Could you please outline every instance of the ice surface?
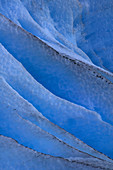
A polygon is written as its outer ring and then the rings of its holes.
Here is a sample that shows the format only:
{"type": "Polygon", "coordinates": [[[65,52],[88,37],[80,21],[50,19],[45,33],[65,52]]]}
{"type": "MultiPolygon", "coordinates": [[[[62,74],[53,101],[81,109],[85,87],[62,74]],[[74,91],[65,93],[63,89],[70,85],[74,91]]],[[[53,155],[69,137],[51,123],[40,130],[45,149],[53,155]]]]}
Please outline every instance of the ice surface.
{"type": "MultiPolygon", "coordinates": [[[[10,53],[19,60],[32,75],[33,77],[51,91],[55,94],[72,102],[74,102],[84,106],[90,109],[99,111],[103,110],[103,105],[104,101],[100,100],[99,101],[94,99],[96,98],[95,97],[94,93],[100,93],[100,97],[98,98],[101,98],[102,92],[100,91],[105,91],[107,84],[109,88],[113,88],[109,84],[105,82],[106,80],[101,81],[102,77],[96,71],[92,74],[89,72],[88,68],[82,65],[79,66],[79,64],[75,62],[75,64],[72,62],[64,58],[64,59],[54,51],[37,39],[32,37],[32,35],[30,35],[23,31],[15,25],[15,26],[7,20],[1,16],[1,21],[2,25],[0,29],[1,33],[1,34],[0,38],[1,42],[10,53]],[[4,41],[4,37],[6,37],[7,41],[4,41]],[[90,93],[92,94],[88,94],[89,92],[89,85],[90,87],[90,93]],[[92,104],[92,100],[94,100],[96,100],[93,103],[92,104]],[[100,108],[101,104],[102,102],[102,108],[100,108]],[[99,84],[98,86],[99,82],[101,82],[100,85],[99,84]],[[97,101],[98,101],[98,103],[94,103],[97,101]],[[7,32],[8,30],[8,34],[7,36],[7,32]],[[101,85],[102,83],[102,87],[101,89],[101,85]],[[17,46],[18,43],[18,48],[17,46]],[[71,81],[69,80],[72,79],[71,81]],[[84,91],[85,88],[85,93],[84,91]],[[84,101],[83,99],[84,96],[84,101]]],[[[112,93],[112,89],[110,91],[111,95],[112,93]]],[[[96,70],[92,69],[92,72],[96,70]]],[[[108,92],[106,93],[109,93],[109,89],[108,92]]],[[[110,105],[109,108],[107,109],[110,109],[110,105]]],[[[112,101],[112,99],[109,100],[112,101]]]]}
{"type": "MultiPolygon", "coordinates": [[[[17,141],[25,146],[29,147],[36,150],[36,151],[40,151],[44,153],[53,155],[54,156],[71,157],[75,159],[84,158],[90,158],[91,160],[96,158],[89,155],[71,147],[69,145],[65,146],[67,145],[61,141],[57,142],[59,140],[53,136],[49,135],[49,134],[42,130],[37,126],[35,126],[31,123],[22,118],[26,116],[24,115],[30,115],[28,116],[33,117],[33,111],[35,112],[34,115],[40,120],[36,120],[41,124],[40,119],[45,119],[36,110],[25,101],[9,87],[8,86],[2,78],[0,78],[0,82],[2,94],[1,102],[2,108],[4,110],[0,110],[2,113],[0,117],[0,127],[1,131],[0,131],[3,135],[8,136],[17,140],[17,141]],[[26,110],[29,110],[30,113],[27,113],[26,110]],[[3,97],[4,100],[2,100],[3,97]],[[56,143],[57,147],[55,145],[56,143]]],[[[112,161],[103,155],[99,155],[95,150],[95,155],[99,156],[102,159],[106,160],[110,162],[110,161],[112,161]]],[[[83,147],[84,144],[79,142],[78,140],[78,145],[82,145],[78,147],[83,147]]],[[[86,149],[91,150],[90,148],[88,149],[88,146],[84,146],[86,149]]],[[[46,122],[46,127],[48,127],[49,123],[47,124],[46,122]]],[[[55,129],[58,131],[58,128],[55,129]]],[[[61,128],[60,131],[62,132],[61,128]]],[[[51,127],[53,130],[52,126],[51,127]]]]}
{"type": "Polygon", "coordinates": [[[112,38],[113,34],[112,27],[113,27],[112,22],[113,17],[112,8],[113,4],[112,0],[108,1],[104,0],[102,4],[101,1],[85,0],[86,1],[81,0],[77,1],[78,0],[69,0],[71,1],[65,0],[66,1],[58,0],[49,1],[45,0],[15,0],[6,0],[4,1],[0,0],[0,12],[6,16],[17,24],[38,37],[45,42],[58,51],[62,53],[67,54],[74,58],[85,61],[85,60],[91,62],[112,72],[113,72],[112,53],[112,38]]]}
{"type": "Polygon", "coordinates": [[[0,39],[1,42],[10,53],[21,62],[24,66],[32,75],[36,80],[42,84],[53,93],[58,96],[65,99],[83,106],[89,109],[101,113],[102,119],[112,124],[113,118],[112,114],[113,110],[112,108],[113,98],[113,92],[112,83],[99,74],[95,69],[91,68],[84,64],[80,64],[69,60],[64,58],[37,39],[31,35],[30,35],[23,31],[15,25],[15,26],[7,20],[1,15],[1,21],[2,25],[0,29],[1,34],[0,39]],[[4,42],[4,37],[6,39],[4,42]],[[18,43],[18,48],[17,46],[18,43]],[[106,107],[105,105],[106,102],[106,107]]]}
{"type": "Polygon", "coordinates": [[[73,161],[60,158],[56,157],[53,157],[49,155],[45,155],[41,153],[34,151],[19,144],[15,141],[9,138],[2,136],[0,136],[0,169],[10,170],[15,169],[19,169],[23,170],[25,169],[32,170],[30,169],[37,170],[37,169],[44,170],[48,170],[53,169],[58,170],[62,169],[63,170],[71,170],[75,169],[79,170],[83,169],[87,170],[99,169],[113,169],[112,164],[109,163],[105,161],[102,161],[93,159],[89,161],[88,159],[79,159],[77,158],[73,161]]]}
{"type": "Polygon", "coordinates": [[[82,29],[82,34],[85,34],[84,39],[86,40],[84,41],[83,42],[83,38],[79,39],[78,40],[78,46],[88,55],[92,62],[99,66],[109,70],[109,71],[113,72],[113,28],[112,30],[113,26],[113,1],[111,0],[108,1],[104,0],[103,1],[99,0],[80,0],[80,1],[82,4],[82,9],[83,7],[82,14],[82,22],[84,26],[83,31],[82,29]]]}
{"type": "MultiPolygon", "coordinates": [[[[113,130],[112,126],[102,121],[100,115],[95,112],[90,111],[80,106],[76,105],[73,104],[65,100],[59,98],[55,96],[34,80],[27,72],[20,63],[15,60],[14,57],[9,54],[1,44],[0,47],[0,52],[1,50],[0,59],[1,57],[0,63],[2,67],[0,67],[0,73],[12,87],[27,100],[31,103],[45,116],[64,129],[78,137],[92,146],[100,151],[109,155],[112,155],[111,148],[108,147],[112,146],[112,142],[113,140],[112,136],[113,130]],[[103,137],[103,133],[101,133],[102,129],[103,129],[105,135],[103,137]],[[98,143],[97,145],[97,141],[98,139],[98,143]],[[109,141],[109,145],[108,144],[109,141]]],[[[50,133],[59,138],[70,145],[95,156],[99,157],[98,153],[96,153],[85,146],[81,145],[77,145],[78,141],[74,143],[72,138],[70,141],[66,139],[66,136],[59,135],[59,132],[57,133],[56,129],[52,131],[52,127],[50,127],[49,122],[47,127],[47,121],[42,119],[42,122],[41,120],[37,122],[38,118],[36,114],[31,109],[32,115],[27,113],[30,109],[31,108],[27,106],[26,108],[28,108],[25,115],[25,111],[22,114],[22,110],[19,111],[20,106],[16,108],[20,113],[20,115],[24,118],[26,118],[50,133]]],[[[10,107],[14,105],[14,109],[15,111],[14,99],[14,94],[11,99],[11,95],[5,97],[6,99],[3,98],[3,90],[1,98],[2,97],[1,101],[6,100],[8,97],[8,100],[14,104],[10,104],[10,107]]],[[[5,95],[7,95],[6,90],[4,90],[5,95]]],[[[38,112],[39,116],[40,118],[42,116],[38,112]]],[[[23,109],[26,110],[25,109],[23,105],[23,109]]],[[[16,98],[15,100],[18,101],[16,98]]],[[[4,89],[6,89],[5,86],[4,89]]],[[[2,84],[1,87],[2,89],[2,84]]],[[[21,106],[22,104],[19,105],[21,106]]]]}
{"type": "MultiPolygon", "coordinates": [[[[23,118],[24,117],[23,114],[25,114],[24,112],[27,106],[27,104],[23,101],[21,101],[22,99],[9,87],[8,86],[2,78],[0,78],[0,90],[2,95],[0,98],[0,106],[1,104],[2,108],[0,108],[1,115],[0,116],[0,133],[6,136],[8,136],[15,139],[20,143],[28,147],[40,152],[53,155],[54,156],[67,157],[90,157],[88,154],[84,153],[81,152],[67,145],[63,142],[59,140],[54,136],[41,129],[40,127],[23,118]],[[21,107],[20,111],[19,108],[19,107],[21,107]],[[23,117],[20,116],[22,115],[23,117]]],[[[32,115],[32,109],[30,114],[32,115]]]]}
{"type": "Polygon", "coordinates": [[[22,27],[28,31],[32,33],[41,39],[54,48],[58,50],[59,49],[63,53],[71,55],[74,58],[78,58],[76,59],[90,61],[88,57],[82,50],[77,47],[76,42],[76,35],[79,28],[78,27],[80,26],[76,25],[74,29],[73,27],[73,22],[77,22],[75,21],[80,19],[79,9],[81,11],[79,4],[77,1],[72,0],[69,2],[66,0],[66,2],[60,0],[54,1],[36,0],[34,1],[30,0],[26,1],[22,0],[23,1],[17,0],[5,0],[5,3],[1,0],[0,1],[0,12],[16,23],[18,25],[22,27]],[[55,12],[54,8],[58,8],[55,12]],[[59,2],[60,4],[62,8],[59,7],[59,2]],[[62,11],[62,15],[60,15],[61,13],[62,11]],[[67,9],[68,6],[68,11],[67,9]]]}
{"type": "Polygon", "coordinates": [[[75,168],[80,169],[101,169],[105,168],[112,169],[112,165],[108,163],[113,161],[106,156],[113,158],[113,74],[109,71],[113,72],[112,61],[112,38],[113,34],[111,21],[113,17],[112,12],[112,1],[103,1],[103,5],[100,1],[87,0],[83,1],[72,0],[68,1],[56,0],[49,1],[45,0],[0,0],[0,134],[11,138],[0,136],[0,170],[4,166],[14,170],[16,166],[20,169],[37,169],[37,165],[39,169],[71,169],[75,168]],[[17,140],[20,145],[10,138],[17,140]],[[2,148],[6,152],[2,153],[2,148]],[[22,154],[23,157],[16,156],[22,154]],[[28,146],[27,150],[24,146],[28,146]],[[29,148],[33,148],[32,152],[29,148]],[[29,157],[31,153],[32,158],[29,157]],[[26,156],[28,152],[28,158],[26,156]],[[11,156],[9,159],[9,153],[11,156]],[[8,146],[10,142],[10,147],[8,146]]]}

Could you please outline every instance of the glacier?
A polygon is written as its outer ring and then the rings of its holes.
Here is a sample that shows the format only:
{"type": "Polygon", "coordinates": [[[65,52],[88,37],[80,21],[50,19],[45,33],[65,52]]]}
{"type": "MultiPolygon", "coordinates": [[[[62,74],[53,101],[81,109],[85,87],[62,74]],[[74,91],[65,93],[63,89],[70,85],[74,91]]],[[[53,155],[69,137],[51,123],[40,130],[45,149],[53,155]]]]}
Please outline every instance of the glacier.
{"type": "Polygon", "coordinates": [[[56,169],[113,169],[113,78],[112,38],[113,36],[112,21],[113,16],[112,9],[113,4],[112,0],[108,2],[103,0],[103,2],[95,0],[75,0],[65,1],[59,0],[55,1],[41,0],[0,0],[0,169],[56,169]]]}
{"type": "Polygon", "coordinates": [[[75,169],[75,168],[79,170],[82,168],[83,168],[87,170],[98,168],[96,169],[111,168],[112,170],[112,164],[110,164],[110,163],[106,165],[106,162],[102,162],[101,160],[93,160],[77,159],[77,157],[74,161],[68,160],[70,159],[65,159],[57,157],[53,157],[50,155],[46,155],[35,151],[25,147],[19,144],[15,141],[10,138],[4,137],[5,136],[0,136],[0,149],[2,146],[2,150],[4,153],[4,157],[1,157],[0,155],[0,168],[2,168],[1,163],[5,169],[17,169],[18,166],[18,169],[36,169],[47,170],[54,169],[59,170],[59,168],[62,168],[64,170],[68,170],[75,169]]]}

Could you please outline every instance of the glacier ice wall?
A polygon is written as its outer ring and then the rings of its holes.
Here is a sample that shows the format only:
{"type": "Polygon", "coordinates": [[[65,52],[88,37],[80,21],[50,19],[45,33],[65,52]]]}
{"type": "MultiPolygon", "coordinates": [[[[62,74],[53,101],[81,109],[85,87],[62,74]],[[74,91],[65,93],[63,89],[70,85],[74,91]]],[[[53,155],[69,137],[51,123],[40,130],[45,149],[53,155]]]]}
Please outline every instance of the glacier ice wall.
{"type": "Polygon", "coordinates": [[[83,0],[78,1],[76,0],[65,1],[59,0],[55,1],[41,0],[0,0],[0,135],[0,146],[5,152],[0,151],[0,168],[4,168],[4,162],[7,162],[5,167],[13,168],[18,167],[20,170],[24,164],[26,168],[41,169],[50,169],[51,166],[56,169],[74,169],[75,166],[78,169],[88,169],[99,168],[112,169],[113,148],[113,74],[112,39],[113,35],[112,24],[112,20],[113,16],[112,11],[112,1],[105,1],[83,0]],[[20,157],[15,158],[15,155],[22,153],[25,165],[20,157]],[[31,162],[27,163],[30,155],[32,155],[31,162]],[[12,153],[11,159],[7,158],[9,153],[12,153]],[[28,154],[28,158],[26,158],[25,154],[28,154]],[[37,165],[37,161],[42,163],[37,165]],[[14,140],[18,141],[17,145],[14,140]],[[48,162],[46,157],[49,157],[48,162]],[[15,164],[11,161],[14,160],[15,164]],[[8,148],[10,144],[11,148],[8,148]]]}

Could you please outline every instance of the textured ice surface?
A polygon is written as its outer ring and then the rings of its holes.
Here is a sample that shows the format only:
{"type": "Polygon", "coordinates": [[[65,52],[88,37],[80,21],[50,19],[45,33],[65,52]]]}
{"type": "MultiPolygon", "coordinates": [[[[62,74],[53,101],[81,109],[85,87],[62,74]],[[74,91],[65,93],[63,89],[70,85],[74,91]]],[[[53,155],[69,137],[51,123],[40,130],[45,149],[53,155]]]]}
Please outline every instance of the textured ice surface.
{"type": "Polygon", "coordinates": [[[89,56],[93,63],[111,71],[112,73],[113,71],[113,28],[113,1],[111,0],[108,1],[104,0],[103,1],[99,0],[80,0],[80,1],[82,4],[83,9],[82,12],[82,22],[84,26],[82,31],[83,32],[81,33],[86,35],[84,37],[85,41],[81,41],[84,39],[79,39],[77,45],[89,56]]]}
{"type": "Polygon", "coordinates": [[[0,146],[4,146],[3,144],[7,143],[3,150],[7,151],[3,154],[0,150],[1,170],[7,161],[6,170],[9,164],[10,169],[14,169],[19,166],[19,169],[31,168],[36,169],[37,165],[35,161],[40,161],[39,169],[49,168],[56,169],[67,169],[75,167],[79,169],[107,168],[112,170],[111,165],[106,162],[113,162],[107,156],[113,158],[113,79],[112,68],[112,21],[112,1],[107,2],[103,0],[103,5],[100,1],[86,0],[84,1],[80,0],[81,4],[75,0],[65,1],[59,0],[55,1],[39,0],[6,0],[4,1],[0,0],[0,89],[0,134],[7,136],[16,140],[23,146],[19,145],[15,147],[15,142],[11,139],[0,136],[2,143],[0,146]],[[46,156],[41,154],[41,159],[32,157],[29,164],[23,163],[21,157],[17,163],[18,157],[15,156],[15,151],[17,155],[23,154],[23,160],[28,162],[24,155],[29,152],[29,148],[39,152],[49,154],[51,166],[47,166],[46,156]],[[11,159],[5,155],[12,153],[11,159]],[[7,149],[10,142],[11,149],[7,149]],[[27,150],[23,147],[28,146],[27,150]],[[106,161],[100,161],[101,158],[106,161]],[[63,157],[61,159],[55,157],[63,157]],[[70,160],[65,160],[66,157],[70,160]],[[17,161],[14,165],[13,162],[17,161]],[[24,148],[22,151],[20,148],[24,148]],[[73,163],[71,160],[75,160],[73,163]],[[42,165],[43,160],[44,164],[42,165]]]}
{"type": "MultiPolygon", "coordinates": [[[[1,133],[6,136],[10,136],[12,138],[16,139],[20,143],[33,149],[41,152],[53,155],[54,156],[71,157],[89,157],[89,155],[81,152],[67,145],[63,142],[40,128],[42,123],[44,125],[44,121],[41,123],[41,119],[45,119],[46,126],[48,129],[50,125],[52,130],[52,125],[38,112],[36,110],[33,106],[29,104],[22,98],[10,87],[8,85],[1,77],[0,79],[0,90],[2,94],[0,98],[0,105],[2,105],[2,107],[0,110],[1,113],[0,118],[0,125],[1,133]],[[34,121],[35,119],[36,123],[34,125],[34,121]]],[[[56,134],[58,130],[59,130],[56,126],[56,134]]]]}
{"type": "Polygon", "coordinates": [[[77,35],[79,29],[79,25],[77,24],[73,24],[79,22],[80,18],[80,12],[78,11],[81,11],[79,3],[75,0],[71,0],[70,2],[66,1],[56,0],[58,1],[34,0],[27,0],[29,1],[23,0],[9,0],[5,0],[5,3],[1,0],[0,1],[0,12],[6,16],[17,24],[38,37],[54,48],[58,50],[59,49],[61,53],[65,53],[66,55],[70,55],[75,58],[82,60],[86,59],[84,60],[91,61],[88,57],[82,50],[77,47],[76,42],[76,33],[77,35]],[[67,9],[68,6],[68,11],[67,9]]]}
{"type": "MultiPolygon", "coordinates": [[[[1,74],[6,80],[9,84],[11,86],[22,96],[31,103],[45,116],[53,122],[79,138],[86,142],[91,146],[109,155],[112,155],[112,149],[111,151],[112,146],[113,136],[112,137],[113,130],[112,126],[102,120],[100,115],[96,112],[90,111],[78,105],[73,104],[65,100],[61,99],[57,97],[52,94],[41,85],[32,78],[30,74],[27,73],[27,72],[20,63],[15,60],[14,57],[9,54],[1,44],[0,46],[0,52],[1,50],[0,59],[1,57],[0,64],[1,64],[0,71],[1,74]],[[103,136],[102,130],[103,130],[105,135],[103,136]],[[14,79],[14,81],[11,80],[14,79]],[[110,148],[108,147],[111,146],[110,148]]],[[[33,117],[30,113],[27,116],[24,111],[22,115],[22,103],[18,108],[14,103],[18,104],[16,103],[18,102],[14,102],[14,94],[13,96],[9,95],[9,97],[6,92],[6,88],[1,85],[1,89],[4,88],[4,91],[0,92],[2,93],[1,98],[1,102],[6,99],[10,101],[5,103],[10,103],[10,108],[11,106],[15,107],[11,110],[15,109],[19,111],[21,116],[24,118],[26,118],[39,126],[50,133],[59,138],[60,138],[72,146],[75,147],[90,154],[92,154],[93,151],[86,149],[82,146],[76,146],[76,144],[72,142],[74,140],[68,141],[67,141],[65,136],[63,137],[58,135],[56,130],[52,130],[52,127],[48,127],[46,121],[44,124],[44,120],[37,122],[37,117],[35,113],[34,114],[31,112],[35,112],[33,110],[29,111],[30,109],[27,105],[26,109],[33,114],[33,117]],[[12,101],[13,103],[10,102],[12,101]]],[[[93,153],[94,156],[97,156],[97,154],[93,153]]],[[[15,101],[19,101],[16,98],[15,101]]],[[[25,109],[23,104],[23,110],[25,109]]],[[[3,109],[3,105],[1,103],[2,107],[3,109]]],[[[3,122],[2,118],[1,121],[3,122]]],[[[6,124],[7,126],[7,121],[6,124]]]]}
{"type": "Polygon", "coordinates": [[[80,1],[74,0],[67,1],[57,0],[50,1],[44,0],[20,0],[22,1],[16,0],[4,0],[6,1],[0,0],[0,12],[6,16],[17,24],[38,37],[54,48],[58,51],[58,50],[62,53],[69,55],[80,60],[84,60],[91,62],[91,61],[95,64],[102,67],[107,69],[113,72],[112,47],[113,32],[112,28],[113,26],[112,22],[113,18],[112,8],[113,4],[112,0],[110,0],[107,3],[106,0],[103,0],[103,2],[95,0],[96,1],[90,0],[78,0],[80,1]]]}
{"type": "Polygon", "coordinates": [[[58,170],[62,169],[63,170],[71,170],[75,169],[79,170],[83,169],[87,170],[103,169],[113,169],[112,164],[108,163],[109,162],[93,159],[92,160],[86,159],[81,159],[77,158],[73,161],[64,159],[63,158],[53,157],[50,155],[45,155],[41,153],[35,151],[25,147],[19,144],[15,141],[9,138],[2,136],[0,136],[0,169],[10,170],[13,169],[19,169],[23,170],[27,169],[32,170],[30,169],[37,170],[37,169],[44,170],[48,170],[53,169],[58,170]]]}
{"type": "Polygon", "coordinates": [[[103,119],[112,124],[113,118],[113,111],[112,107],[113,99],[113,87],[110,81],[108,81],[92,67],[90,71],[87,65],[74,62],[64,58],[57,53],[39,40],[21,29],[6,19],[1,15],[0,18],[1,23],[0,32],[1,33],[0,40],[4,46],[15,58],[19,60],[35,79],[56,95],[60,97],[83,106],[89,109],[100,113],[103,119]],[[5,36],[5,41],[3,40],[5,36]],[[106,107],[105,105],[106,102],[106,107]]]}

